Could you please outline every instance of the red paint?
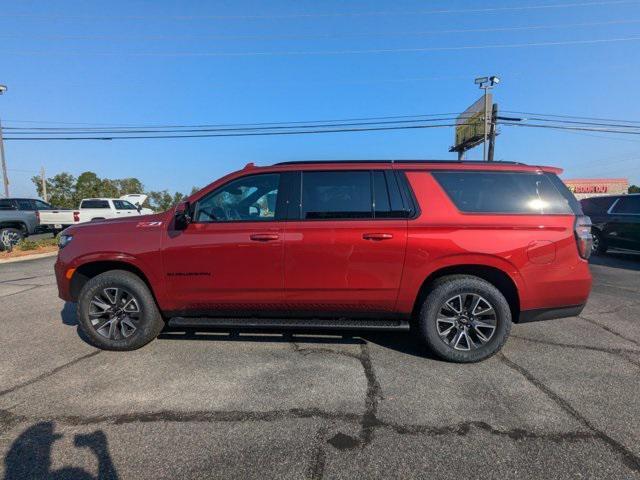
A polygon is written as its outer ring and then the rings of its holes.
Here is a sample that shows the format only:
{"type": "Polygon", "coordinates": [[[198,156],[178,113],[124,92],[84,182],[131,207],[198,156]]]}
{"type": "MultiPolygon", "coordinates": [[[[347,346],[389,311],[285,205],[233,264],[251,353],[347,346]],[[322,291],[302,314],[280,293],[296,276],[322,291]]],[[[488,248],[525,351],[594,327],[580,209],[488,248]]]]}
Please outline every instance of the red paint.
{"type": "Polygon", "coordinates": [[[423,281],[441,269],[466,265],[491,267],[506,273],[516,286],[521,310],[558,307],[581,304],[586,301],[591,287],[591,278],[587,262],[579,256],[574,235],[574,215],[553,215],[467,214],[459,212],[431,175],[430,170],[476,169],[560,173],[560,169],[520,165],[488,164],[477,166],[452,162],[448,164],[373,164],[366,163],[287,165],[267,167],[248,166],[209,185],[189,199],[192,203],[226,182],[248,174],[302,170],[398,169],[405,171],[421,210],[418,218],[397,220],[322,220],[191,224],[183,231],[173,230],[173,210],[156,215],[82,224],[66,229],[74,238],[59,254],[56,268],[60,297],[73,301],[65,271],[96,261],[113,261],[128,264],[144,273],[162,311],[239,311],[370,312],[411,313],[423,281]]]}

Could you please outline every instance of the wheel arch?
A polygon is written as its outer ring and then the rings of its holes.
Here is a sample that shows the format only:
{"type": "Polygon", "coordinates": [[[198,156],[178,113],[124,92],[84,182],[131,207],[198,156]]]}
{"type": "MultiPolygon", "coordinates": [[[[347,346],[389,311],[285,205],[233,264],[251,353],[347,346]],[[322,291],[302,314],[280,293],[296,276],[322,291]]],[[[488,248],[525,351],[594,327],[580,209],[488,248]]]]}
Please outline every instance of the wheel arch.
{"type": "Polygon", "coordinates": [[[496,287],[505,297],[509,305],[511,312],[513,321],[517,323],[519,318],[520,308],[520,298],[517,285],[513,278],[505,271],[494,266],[478,264],[461,264],[443,267],[431,272],[424,280],[418,292],[413,309],[413,319],[417,315],[426,296],[430,292],[437,280],[446,276],[459,275],[467,275],[479,277],[487,281],[496,287]]]}
{"type": "Polygon", "coordinates": [[[84,263],[77,267],[74,272],[70,284],[70,294],[73,300],[77,301],[80,292],[86,283],[92,278],[102,273],[113,270],[122,270],[127,271],[136,275],[146,284],[157,303],[157,299],[156,294],[148,277],[141,268],[125,260],[97,260],[84,263]]]}

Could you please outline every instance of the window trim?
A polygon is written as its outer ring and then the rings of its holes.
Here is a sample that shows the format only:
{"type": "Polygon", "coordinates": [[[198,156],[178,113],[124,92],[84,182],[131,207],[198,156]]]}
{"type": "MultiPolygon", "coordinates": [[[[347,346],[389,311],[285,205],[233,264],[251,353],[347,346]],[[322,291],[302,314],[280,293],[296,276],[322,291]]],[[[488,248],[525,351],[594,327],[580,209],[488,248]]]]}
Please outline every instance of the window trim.
{"type": "Polygon", "coordinates": [[[191,204],[190,211],[192,218],[191,224],[218,224],[255,223],[264,224],[284,221],[283,212],[278,211],[281,206],[280,198],[281,192],[285,192],[285,187],[289,186],[283,181],[287,172],[280,172],[274,171],[272,172],[258,172],[236,177],[203,195],[191,204]],[[276,207],[273,218],[269,218],[262,220],[221,220],[199,221],[195,219],[196,204],[215,194],[230,184],[239,180],[255,176],[263,176],[265,175],[278,175],[278,191],[276,201],[276,207]]]}

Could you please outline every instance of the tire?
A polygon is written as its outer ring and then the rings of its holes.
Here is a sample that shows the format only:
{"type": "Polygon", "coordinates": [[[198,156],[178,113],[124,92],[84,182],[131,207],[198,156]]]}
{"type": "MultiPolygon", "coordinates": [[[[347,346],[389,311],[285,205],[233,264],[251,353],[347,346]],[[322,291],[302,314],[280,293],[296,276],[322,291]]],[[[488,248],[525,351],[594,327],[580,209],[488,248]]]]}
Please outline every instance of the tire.
{"type": "Polygon", "coordinates": [[[592,248],[592,253],[596,255],[602,255],[606,254],[608,247],[602,234],[599,230],[593,229],[592,230],[593,243],[592,248]]]}
{"type": "Polygon", "coordinates": [[[2,228],[0,231],[0,250],[9,250],[25,237],[24,231],[20,229],[14,228],[2,228]]]}
{"type": "Polygon", "coordinates": [[[106,350],[128,351],[138,349],[156,338],[164,326],[164,322],[161,316],[153,296],[144,281],[131,272],[120,270],[112,270],[93,277],[83,286],[78,299],[78,319],[80,327],[94,346],[106,350]]]}
{"type": "Polygon", "coordinates": [[[478,277],[467,275],[452,275],[437,280],[424,300],[419,313],[418,324],[420,335],[430,351],[443,360],[459,363],[470,363],[487,359],[499,351],[507,340],[512,324],[510,307],[503,294],[492,284],[478,277]]]}

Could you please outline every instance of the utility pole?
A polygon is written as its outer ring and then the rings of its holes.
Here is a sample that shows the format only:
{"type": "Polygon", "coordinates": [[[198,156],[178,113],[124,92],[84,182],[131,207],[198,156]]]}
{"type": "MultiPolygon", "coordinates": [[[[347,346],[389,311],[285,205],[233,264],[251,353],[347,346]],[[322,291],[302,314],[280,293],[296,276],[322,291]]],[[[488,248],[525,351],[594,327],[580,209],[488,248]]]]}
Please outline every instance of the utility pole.
{"type": "MultiPolygon", "coordinates": [[[[3,181],[4,187],[4,191],[5,197],[9,197],[9,182],[6,165],[6,161],[5,157],[3,139],[1,121],[0,123],[0,163],[2,170],[3,181]]],[[[7,87],[4,85],[0,85],[0,96],[7,91],[7,87]]]]}
{"type": "Polygon", "coordinates": [[[493,161],[494,159],[495,142],[497,125],[498,109],[498,104],[494,102],[492,109],[491,122],[489,136],[489,141],[488,154],[487,161],[493,161]]]}
{"type": "Polygon", "coordinates": [[[2,170],[3,181],[4,187],[4,193],[5,197],[9,197],[9,181],[8,177],[5,157],[1,121],[0,123],[0,162],[2,170]]]}
{"type": "Polygon", "coordinates": [[[41,169],[41,177],[42,193],[42,197],[45,202],[48,202],[47,189],[47,185],[44,166],[42,166],[41,169]]]}

